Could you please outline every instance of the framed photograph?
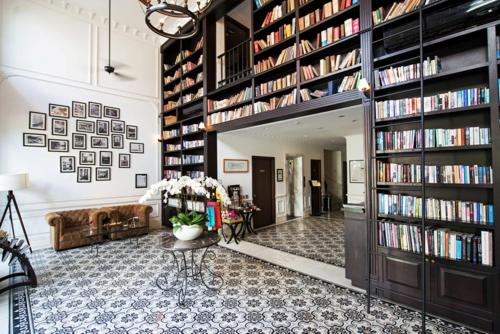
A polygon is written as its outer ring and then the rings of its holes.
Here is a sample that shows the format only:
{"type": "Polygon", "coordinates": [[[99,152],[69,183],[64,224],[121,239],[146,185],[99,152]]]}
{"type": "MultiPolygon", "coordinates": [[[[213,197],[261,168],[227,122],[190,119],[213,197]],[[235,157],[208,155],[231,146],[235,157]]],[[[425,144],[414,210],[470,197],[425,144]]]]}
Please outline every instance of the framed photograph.
{"type": "Polygon", "coordinates": [[[365,181],[365,165],[364,160],[350,160],[349,163],[349,182],[352,183],[364,183],[365,181]]]}
{"type": "Polygon", "coordinates": [[[277,178],[277,182],[282,182],[284,181],[284,177],[283,174],[284,170],[282,169],[277,169],[277,173],[276,174],[277,178]]]}
{"type": "Polygon", "coordinates": [[[62,105],[54,104],[49,104],[49,116],[53,117],[66,118],[70,118],[70,108],[71,107],[62,105]]]}
{"type": "Polygon", "coordinates": [[[95,131],[95,123],[92,121],[76,120],[76,130],[77,132],[94,133],[95,131]]]}
{"type": "Polygon", "coordinates": [[[104,136],[108,136],[109,134],[109,121],[101,120],[97,120],[96,123],[96,134],[99,135],[104,136]]]}
{"type": "Polygon", "coordinates": [[[77,170],[77,182],[80,183],[90,183],[91,181],[91,167],[78,167],[77,170]]]}
{"type": "Polygon", "coordinates": [[[138,188],[147,188],[147,174],[136,174],[135,177],[135,187],[138,188]]]}
{"type": "Polygon", "coordinates": [[[87,148],[87,135],[85,134],[73,133],[72,136],[72,149],[79,150],[86,150],[87,148]]]}
{"type": "Polygon", "coordinates": [[[23,133],[23,146],[32,147],[45,147],[46,145],[46,135],[44,134],[30,133],[23,133]]]}
{"type": "Polygon", "coordinates": [[[115,120],[111,120],[111,132],[116,133],[125,133],[125,122],[123,121],[115,120]]]}
{"type": "Polygon", "coordinates": [[[109,138],[105,137],[92,136],[91,139],[91,148],[95,148],[108,149],[109,145],[109,138]]]}
{"type": "Polygon", "coordinates": [[[228,188],[228,195],[230,198],[232,203],[236,205],[240,205],[241,201],[241,189],[240,185],[229,185],[228,188]]]}
{"type": "Polygon", "coordinates": [[[50,139],[48,141],[48,151],[51,152],[69,152],[69,142],[68,140],[50,139]]]}
{"type": "Polygon", "coordinates": [[[104,117],[118,119],[120,118],[120,110],[121,109],[112,107],[106,106],[104,106],[104,117]]]}
{"type": "Polygon", "coordinates": [[[80,165],[95,165],[95,163],[96,153],[91,151],[81,151],[80,154],[79,159],[80,165]]]}
{"type": "Polygon", "coordinates": [[[89,102],[89,111],[88,113],[89,117],[96,118],[102,118],[102,104],[95,102],[89,102]]]}
{"type": "Polygon", "coordinates": [[[111,138],[112,144],[112,148],[115,149],[123,149],[124,147],[124,135],[112,134],[111,138]]]}
{"type": "Polygon", "coordinates": [[[60,172],[63,173],[74,173],[76,170],[76,160],[74,156],[61,156],[60,159],[60,172]]]}
{"type": "Polygon", "coordinates": [[[138,128],[137,126],[127,125],[126,128],[126,139],[133,140],[138,140],[138,128]]]}
{"type": "Polygon", "coordinates": [[[96,181],[110,181],[111,179],[111,168],[105,168],[99,167],[97,168],[96,169],[96,181]]]}
{"type": "Polygon", "coordinates": [[[68,124],[67,120],[54,118],[52,120],[52,135],[57,136],[66,136],[67,134],[67,124],[68,124]]]}
{"type": "Polygon", "coordinates": [[[38,130],[46,130],[46,125],[47,115],[44,113],[30,111],[29,114],[29,129],[38,130]]]}
{"type": "Polygon", "coordinates": [[[249,160],[245,159],[224,159],[223,162],[223,171],[226,173],[248,173],[249,171],[249,160]]]}
{"type": "Polygon", "coordinates": [[[112,156],[113,158],[113,152],[111,151],[100,151],[100,166],[112,166],[112,160],[113,162],[112,156]]]}
{"type": "Polygon", "coordinates": [[[119,168],[130,168],[131,164],[131,155],[129,154],[119,154],[119,168]]]}
{"type": "Polygon", "coordinates": [[[130,153],[144,153],[144,145],[145,144],[141,143],[130,142],[130,153]]]}
{"type": "Polygon", "coordinates": [[[72,103],[72,116],[75,118],[86,118],[86,103],[82,102],[74,101],[72,103]]]}

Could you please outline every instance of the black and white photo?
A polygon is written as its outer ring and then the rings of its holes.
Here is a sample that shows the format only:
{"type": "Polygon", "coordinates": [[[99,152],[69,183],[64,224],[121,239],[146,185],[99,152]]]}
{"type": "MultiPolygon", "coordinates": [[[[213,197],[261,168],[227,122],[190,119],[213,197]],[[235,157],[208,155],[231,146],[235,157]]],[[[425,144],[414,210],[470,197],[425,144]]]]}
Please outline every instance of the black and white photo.
{"type": "Polygon", "coordinates": [[[95,131],[95,122],[92,121],[76,120],[76,130],[77,132],[94,133],[95,131]]]}
{"type": "Polygon", "coordinates": [[[105,137],[92,136],[91,139],[91,148],[98,148],[107,149],[109,146],[109,138],[105,137]]]}
{"type": "Polygon", "coordinates": [[[47,115],[44,113],[42,113],[30,111],[29,116],[29,129],[36,130],[46,130],[46,123],[47,115]]]}
{"type": "Polygon", "coordinates": [[[46,135],[44,134],[30,133],[23,133],[23,146],[34,147],[45,147],[46,145],[46,135]]]}
{"type": "Polygon", "coordinates": [[[52,135],[59,136],[66,136],[67,134],[67,124],[68,124],[67,120],[54,118],[52,120],[52,135]]]}
{"type": "Polygon", "coordinates": [[[78,167],[77,172],[77,182],[80,183],[90,183],[91,181],[91,170],[93,170],[89,167],[78,167]]]}
{"type": "Polygon", "coordinates": [[[91,151],[81,151],[79,157],[80,165],[95,165],[95,163],[96,153],[91,151]]]}
{"type": "Polygon", "coordinates": [[[86,118],[86,103],[77,101],[73,101],[72,104],[72,116],[75,118],[86,118]]]}
{"type": "Polygon", "coordinates": [[[131,155],[129,154],[119,154],[119,168],[130,168],[131,164],[131,155]]]}
{"type": "Polygon", "coordinates": [[[72,149],[79,150],[86,150],[87,146],[87,136],[86,134],[74,133],[72,135],[72,149]]]}
{"type": "Polygon", "coordinates": [[[126,138],[130,140],[138,140],[138,128],[137,126],[127,125],[126,128],[126,138]]]}
{"type": "Polygon", "coordinates": [[[147,174],[136,174],[135,177],[136,178],[135,183],[135,187],[138,188],[147,188],[147,174]]]}
{"type": "Polygon", "coordinates": [[[68,140],[50,139],[48,141],[48,151],[51,152],[69,152],[69,142],[68,140]]]}
{"type": "Polygon", "coordinates": [[[115,149],[123,149],[124,147],[124,139],[123,135],[112,134],[111,138],[112,144],[112,148],[115,149]]]}
{"type": "Polygon", "coordinates": [[[60,159],[60,172],[63,173],[74,173],[76,170],[76,164],[75,157],[73,156],[61,156],[60,159]]]}
{"type": "Polygon", "coordinates": [[[144,153],[144,144],[142,143],[130,142],[130,153],[144,153]]]}
{"type": "Polygon", "coordinates": [[[100,166],[112,166],[113,156],[113,155],[112,151],[100,151],[100,166]]]}
{"type": "Polygon", "coordinates": [[[107,136],[109,135],[109,122],[104,120],[97,120],[96,125],[96,132],[98,135],[107,136]]]}
{"type": "Polygon", "coordinates": [[[99,167],[97,168],[96,169],[96,181],[110,181],[111,179],[111,168],[105,168],[99,167]]]}
{"type": "Polygon", "coordinates": [[[118,119],[120,118],[120,110],[121,109],[112,107],[106,106],[104,106],[104,117],[118,119]]]}
{"type": "Polygon", "coordinates": [[[124,121],[112,120],[111,121],[111,132],[116,133],[125,133],[125,123],[124,121]]]}
{"type": "Polygon", "coordinates": [[[70,108],[69,106],[54,104],[49,104],[49,116],[53,117],[68,118],[70,117],[70,108]]]}
{"type": "Polygon", "coordinates": [[[89,102],[89,108],[88,113],[89,117],[96,118],[102,118],[102,104],[95,102],[89,102]]]}

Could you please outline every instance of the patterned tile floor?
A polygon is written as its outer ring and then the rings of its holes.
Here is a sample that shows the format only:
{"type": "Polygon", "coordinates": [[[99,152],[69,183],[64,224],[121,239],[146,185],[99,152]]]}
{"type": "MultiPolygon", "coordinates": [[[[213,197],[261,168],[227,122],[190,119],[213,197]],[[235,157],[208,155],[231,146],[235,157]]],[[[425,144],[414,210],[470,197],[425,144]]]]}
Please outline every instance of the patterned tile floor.
{"type": "Polygon", "coordinates": [[[344,224],[343,219],[339,218],[313,217],[295,219],[285,223],[259,230],[256,234],[245,236],[245,241],[276,249],[322,262],[342,267],[345,267],[344,242],[344,224]]]}
{"type": "MultiPolygon", "coordinates": [[[[419,333],[421,328],[418,313],[401,307],[375,300],[372,314],[366,314],[364,295],[293,272],[220,247],[214,247],[216,258],[211,260],[209,265],[224,277],[224,285],[217,293],[206,289],[199,284],[190,287],[185,307],[176,306],[177,296],[174,290],[165,292],[157,288],[155,281],[159,274],[165,272],[170,279],[174,277],[173,267],[167,263],[158,247],[159,232],[141,238],[139,248],[125,240],[106,243],[100,250],[100,257],[95,257],[86,247],[57,253],[49,249],[32,253],[32,259],[39,278],[39,287],[31,290],[31,304],[36,332],[40,334],[57,333],[108,333],[112,334],[127,333],[155,334],[160,333],[367,333],[419,333]]],[[[428,333],[474,333],[469,330],[434,318],[428,318],[428,333]]]]}

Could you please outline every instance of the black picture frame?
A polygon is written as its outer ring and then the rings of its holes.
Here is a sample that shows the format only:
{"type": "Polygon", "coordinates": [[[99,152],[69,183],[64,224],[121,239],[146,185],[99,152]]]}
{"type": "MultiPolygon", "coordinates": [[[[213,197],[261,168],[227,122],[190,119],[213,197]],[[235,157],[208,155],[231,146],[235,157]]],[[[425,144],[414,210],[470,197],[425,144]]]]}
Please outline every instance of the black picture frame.
{"type": "Polygon", "coordinates": [[[69,140],[61,139],[48,139],[48,151],[51,152],[69,152],[69,140]],[[58,143],[56,142],[63,143],[65,147],[61,149],[55,149],[52,144],[58,143]]]}
{"type": "Polygon", "coordinates": [[[110,132],[110,122],[105,120],[96,120],[96,134],[102,136],[109,136],[110,132]],[[101,131],[100,126],[101,125],[105,125],[105,131],[101,131]]]}
{"type": "Polygon", "coordinates": [[[76,120],[76,132],[89,133],[95,133],[95,123],[94,121],[82,120],[76,120]],[[85,124],[90,125],[92,129],[90,130],[86,130],[79,127],[82,125],[85,124]]]}
{"type": "Polygon", "coordinates": [[[90,167],[78,167],[77,170],[77,183],[91,183],[92,181],[92,168],[90,167]],[[85,178],[87,179],[82,179],[82,172],[86,170],[87,172],[88,170],[88,177],[85,178]]]}
{"type": "Polygon", "coordinates": [[[107,167],[111,167],[113,164],[113,152],[111,151],[100,151],[99,154],[99,165],[102,166],[107,167]],[[109,162],[103,162],[103,159],[106,157],[103,155],[109,155],[109,162]]]}
{"type": "Polygon", "coordinates": [[[88,105],[88,117],[93,118],[102,118],[102,105],[101,103],[93,102],[89,102],[88,105]]]}
{"type": "Polygon", "coordinates": [[[110,148],[109,147],[109,139],[108,137],[96,136],[91,136],[91,148],[106,149],[110,148]],[[98,139],[103,141],[103,144],[96,145],[94,141],[98,140],[98,139]]]}
{"type": "Polygon", "coordinates": [[[49,116],[53,117],[64,118],[70,118],[70,107],[65,105],[56,104],[50,103],[49,106],[49,116]]]}
{"type": "Polygon", "coordinates": [[[95,176],[96,181],[111,181],[111,168],[107,167],[96,167],[96,171],[95,176]],[[107,176],[105,177],[100,176],[100,172],[103,172],[104,170],[107,174],[107,176]]]}
{"type": "Polygon", "coordinates": [[[72,149],[77,150],[86,150],[87,148],[87,134],[81,133],[73,133],[72,136],[72,149]],[[75,137],[79,137],[80,135],[83,139],[83,145],[79,146],[75,145],[76,141],[75,137]]]}
{"type": "Polygon", "coordinates": [[[147,174],[135,174],[135,188],[139,189],[146,188],[147,188],[148,180],[147,174]],[[143,184],[141,178],[145,178],[145,184],[143,184]]]}
{"type": "MultiPolygon", "coordinates": [[[[23,146],[28,147],[46,147],[47,145],[47,139],[45,134],[35,133],[23,133],[23,146]],[[42,138],[42,142],[39,144],[37,144],[29,143],[29,136],[34,137],[38,137],[42,138]]],[[[34,140],[34,138],[30,139],[33,140],[34,140]]]]}
{"type": "Polygon", "coordinates": [[[124,121],[118,120],[111,120],[111,133],[113,133],[124,134],[126,125],[124,121]],[[120,126],[120,128],[115,130],[115,126],[120,126]]]}
{"type": "Polygon", "coordinates": [[[129,152],[131,153],[140,154],[144,154],[144,143],[130,142],[129,145],[129,152]],[[133,150],[133,146],[136,146],[134,145],[138,145],[138,148],[133,150]]]}
{"type": "Polygon", "coordinates": [[[131,140],[138,140],[138,126],[128,125],[126,125],[126,139],[131,140]],[[132,136],[130,131],[129,133],[129,129],[134,129],[133,133],[135,134],[132,136]]]}
{"type": "Polygon", "coordinates": [[[119,168],[131,168],[131,154],[119,154],[118,165],[119,168]],[[123,164],[126,160],[127,164],[123,164]]]}
{"type": "Polygon", "coordinates": [[[114,149],[123,149],[124,147],[124,135],[118,134],[112,134],[111,137],[111,147],[114,149]],[[118,139],[118,144],[115,140],[118,139]],[[117,143],[117,145],[115,144],[117,143]]]}
{"type": "Polygon", "coordinates": [[[51,127],[51,134],[54,136],[67,136],[68,122],[68,120],[56,118],[52,118],[51,127]],[[58,122],[61,122],[59,123],[63,124],[63,133],[56,133],[55,130],[56,126],[54,125],[58,122]]]}
{"type": "Polygon", "coordinates": [[[47,128],[47,114],[45,113],[30,111],[29,114],[29,129],[34,130],[46,130],[47,128]],[[35,116],[36,115],[41,115],[43,118],[43,122],[42,126],[36,127],[33,126],[33,116],[35,116]]]}
{"type": "Polygon", "coordinates": [[[83,166],[92,166],[96,165],[96,152],[90,151],[80,151],[79,158],[79,164],[83,166]],[[84,161],[84,155],[88,155],[92,157],[92,161],[91,162],[87,161],[84,161]]]}
{"type": "Polygon", "coordinates": [[[104,117],[116,119],[120,119],[120,108],[112,107],[108,106],[104,106],[104,117]]]}
{"type": "Polygon", "coordinates": [[[84,102],[76,101],[72,101],[72,117],[75,118],[80,118],[85,119],[87,114],[87,104],[84,102]]]}
{"type": "Polygon", "coordinates": [[[283,182],[284,180],[284,170],[282,169],[277,169],[276,175],[277,179],[277,182],[283,182]]]}
{"type": "Polygon", "coordinates": [[[76,157],[74,156],[60,156],[60,173],[75,173],[76,171],[76,157]],[[72,161],[71,166],[72,168],[69,170],[65,169],[64,165],[64,161],[66,160],[70,160],[72,161]]]}

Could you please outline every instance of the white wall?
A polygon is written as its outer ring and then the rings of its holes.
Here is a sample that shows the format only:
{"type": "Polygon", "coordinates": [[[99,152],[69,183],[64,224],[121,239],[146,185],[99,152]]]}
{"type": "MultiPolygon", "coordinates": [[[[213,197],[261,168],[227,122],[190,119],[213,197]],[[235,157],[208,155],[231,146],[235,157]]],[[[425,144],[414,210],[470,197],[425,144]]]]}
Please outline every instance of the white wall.
{"type": "Polygon", "coordinates": [[[358,204],[365,201],[365,183],[351,183],[350,181],[349,160],[364,160],[364,134],[358,134],[356,135],[346,136],[346,150],[347,172],[347,191],[348,203],[353,204],[358,204]]]}
{"type": "MultiPolygon", "coordinates": [[[[0,172],[27,171],[30,175],[30,185],[28,189],[15,192],[32,242],[48,244],[48,227],[44,219],[46,212],[68,209],[134,203],[144,193],[144,189],[135,189],[135,173],[147,173],[149,185],[160,178],[159,161],[159,144],[155,141],[159,132],[157,116],[160,110],[158,77],[159,59],[159,46],[129,27],[125,28],[118,22],[113,22],[112,49],[113,63],[121,77],[104,73],[103,67],[107,60],[107,34],[105,13],[89,13],[55,1],[23,0],[2,0],[0,6],[0,74],[0,172]],[[129,140],[125,140],[124,150],[108,149],[113,151],[112,181],[107,182],[95,182],[95,166],[92,171],[93,182],[89,184],[76,183],[76,174],[59,174],[59,155],[75,155],[78,165],[78,151],[63,153],[48,152],[46,148],[23,147],[22,132],[46,133],[48,138],[70,139],[75,129],[75,120],[70,118],[67,137],[55,137],[50,134],[51,124],[48,116],[47,131],[28,130],[29,111],[48,112],[48,103],[71,105],[72,101],[92,101],[120,108],[122,120],[128,124],[138,126],[139,142],[145,143],[145,154],[132,154],[131,169],[118,169],[118,153],[128,153],[129,140]]],[[[153,200],[154,217],[158,216],[159,202],[153,200]]],[[[5,205],[5,194],[0,194],[0,206],[5,205]]],[[[98,152],[87,143],[87,150],[98,152]]]]}

